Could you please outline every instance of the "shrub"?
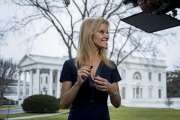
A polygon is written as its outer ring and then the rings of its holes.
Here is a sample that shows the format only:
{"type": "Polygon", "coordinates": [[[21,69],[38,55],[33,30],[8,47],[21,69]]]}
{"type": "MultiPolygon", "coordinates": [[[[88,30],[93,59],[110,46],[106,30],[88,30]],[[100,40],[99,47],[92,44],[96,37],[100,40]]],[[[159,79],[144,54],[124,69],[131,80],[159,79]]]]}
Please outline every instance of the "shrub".
{"type": "Polygon", "coordinates": [[[53,113],[59,110],[59,102],[55,97],[47,95],[33,95],[31,96],[30,96],[23,101],[22,107],[25,112],[30,113],[53,113]]]}
{"type": "Polygon", "coordinates": [[[0,99],[0,106],[3,105],[16,105],[16,103],[17,101],[12,100],[5,97],[1,98],[0,99]]]}

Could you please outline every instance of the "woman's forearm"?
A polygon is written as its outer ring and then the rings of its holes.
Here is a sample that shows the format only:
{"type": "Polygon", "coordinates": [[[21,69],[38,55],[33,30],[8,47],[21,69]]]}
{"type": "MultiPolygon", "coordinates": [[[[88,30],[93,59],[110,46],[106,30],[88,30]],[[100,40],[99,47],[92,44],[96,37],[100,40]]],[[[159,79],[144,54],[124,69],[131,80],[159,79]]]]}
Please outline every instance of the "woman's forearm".
{"type": "Polygon", "coordinates": [[[60,107],[63,108],[67,108],[71,105],[75,98],[81,86],[81,85],[82,84],[77,81],[70,89],[63,93],[62,94],[60,100],[60,107]]]}
{"type": "Polygon", "coordinates": [[[112,105],[115,107],[119,107],[121,104],[121,99],[119,91],[119,88],[117,84],[115,82],[113,85],[112,83],[109,89],[109,92],[108,92],[110,96],[110,100],[112,105]]]}
{"type": "Polygon", "coordinates": [[[118,108],[121,104],[121,99],[120,95],[114,94],[116,95],[110,95],[111,104],[115,107],[118,108]]]}

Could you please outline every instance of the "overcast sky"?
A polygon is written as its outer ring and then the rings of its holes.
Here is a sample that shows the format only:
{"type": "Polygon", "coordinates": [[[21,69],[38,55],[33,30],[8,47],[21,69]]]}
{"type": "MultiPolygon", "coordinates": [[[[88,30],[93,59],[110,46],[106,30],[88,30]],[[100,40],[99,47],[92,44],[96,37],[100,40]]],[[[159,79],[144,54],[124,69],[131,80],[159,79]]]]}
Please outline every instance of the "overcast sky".
{"type": "MultiPolygon", "coordinates": [[[[3,41],[1,39],[0,51],[0,55],[8,58],[11,57],[15,60],[17,61],[21,59],[24,55],[29,53],[33,54],[37,54],[51,56],[62,56],[67,55],[65,47],[63,46],[63,42],[59,40],[59,36],[58,36],[57,32],[52,30],[48,32],[48,34],[42,36],[35,40],[28,41],[27,35],[29,36],[41,26],[43,26],[43,25],[40,24],[36,25],[32,25],[32,29],[28,31],[27,29],[23,31],[23,30],[17,33],[10,34],[7,38],[7,39],[3,41]],[[23,33],[25,32],[26,34],[23,33]]],[[[179,61],[180,64],[180,27],[176,27],[163,31],[157,33],[162,33],[165,37],[166,33],[172,33],[176,35],[172,35],[169,38],[169,34],[166,39],[168,39],[169,41],[173,41],[168,44],[164,43],[161,44],[160,47],[165,56],[165,60],[167,61],[167,65],[170,67],[174,64],[179,61]]],[[[0,23],[5,21],[9,21],[11,17],[18,13],[15,9],[15,8],[9,5],[3,5],[0,1],[0,23]]],[[[180,19],[180,17],[177,18],[180,19]]]]}

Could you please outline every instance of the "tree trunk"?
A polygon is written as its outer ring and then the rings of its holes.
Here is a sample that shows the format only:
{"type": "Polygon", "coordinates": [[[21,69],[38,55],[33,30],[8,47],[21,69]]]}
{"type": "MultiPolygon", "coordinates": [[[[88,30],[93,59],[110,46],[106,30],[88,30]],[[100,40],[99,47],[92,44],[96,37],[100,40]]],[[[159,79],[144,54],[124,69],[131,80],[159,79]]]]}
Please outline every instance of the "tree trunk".
{"type": "Polygon", "coordinates": [[[68,51],[69,59],[72,59],[72,52],[71,47],[68,47],[68,51]]]}

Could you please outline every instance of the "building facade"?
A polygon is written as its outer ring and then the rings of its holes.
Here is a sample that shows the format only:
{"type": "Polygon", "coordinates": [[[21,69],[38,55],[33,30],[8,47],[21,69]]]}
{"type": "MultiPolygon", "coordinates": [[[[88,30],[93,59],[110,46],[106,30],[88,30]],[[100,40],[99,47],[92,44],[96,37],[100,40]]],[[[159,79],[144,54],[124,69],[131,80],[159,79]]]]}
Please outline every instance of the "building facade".
{"type": "Polygon", "coordinates": [[[19,78],[17,90],[17,101],[18,99],[21,104],[25,97],[37,94],[46,94],[57,97],[57,98],[60,97],[60,83],[59,81],[62,64],[61,63],[61,59],[57,57],[51,57],[35,55],[25,55],[19,63],[19,78]]]}
{"type": "MultiPolygon", "coordinates": [[[[119,83],[122,100],[122,105],[126,106],[143,107],[165,107],[166,95],[166,65],[164,60],[152,59],[130,56],[123,63],[118,66],[118,69],[121,75],[122,79],[119,83]]],[[[46,94],[54,96],[58,98],[60,95],[60,90],[61,86],[59,81],[60,77],[61,70],[64,62],[67,58],[50,57],[46,56],[32,55],[25,55],[19,63],[19,76],[17,94],[17,99],[22,103],[23,99],[29,96],[36,94],[46,94]]]]}
{"type": "Polygon", "coordinates": [[[122,100],[122,104],[126,106],[141,107],[162,107],[160,108],[166,107],[166,104],[165,104],[167,96],[166,85],[166,65],[164,60],[152,59],[131,56],[125,60],[118,68],[119,72],[120,72],[122,77],[122,81],[119,83],[122,100]]]}

